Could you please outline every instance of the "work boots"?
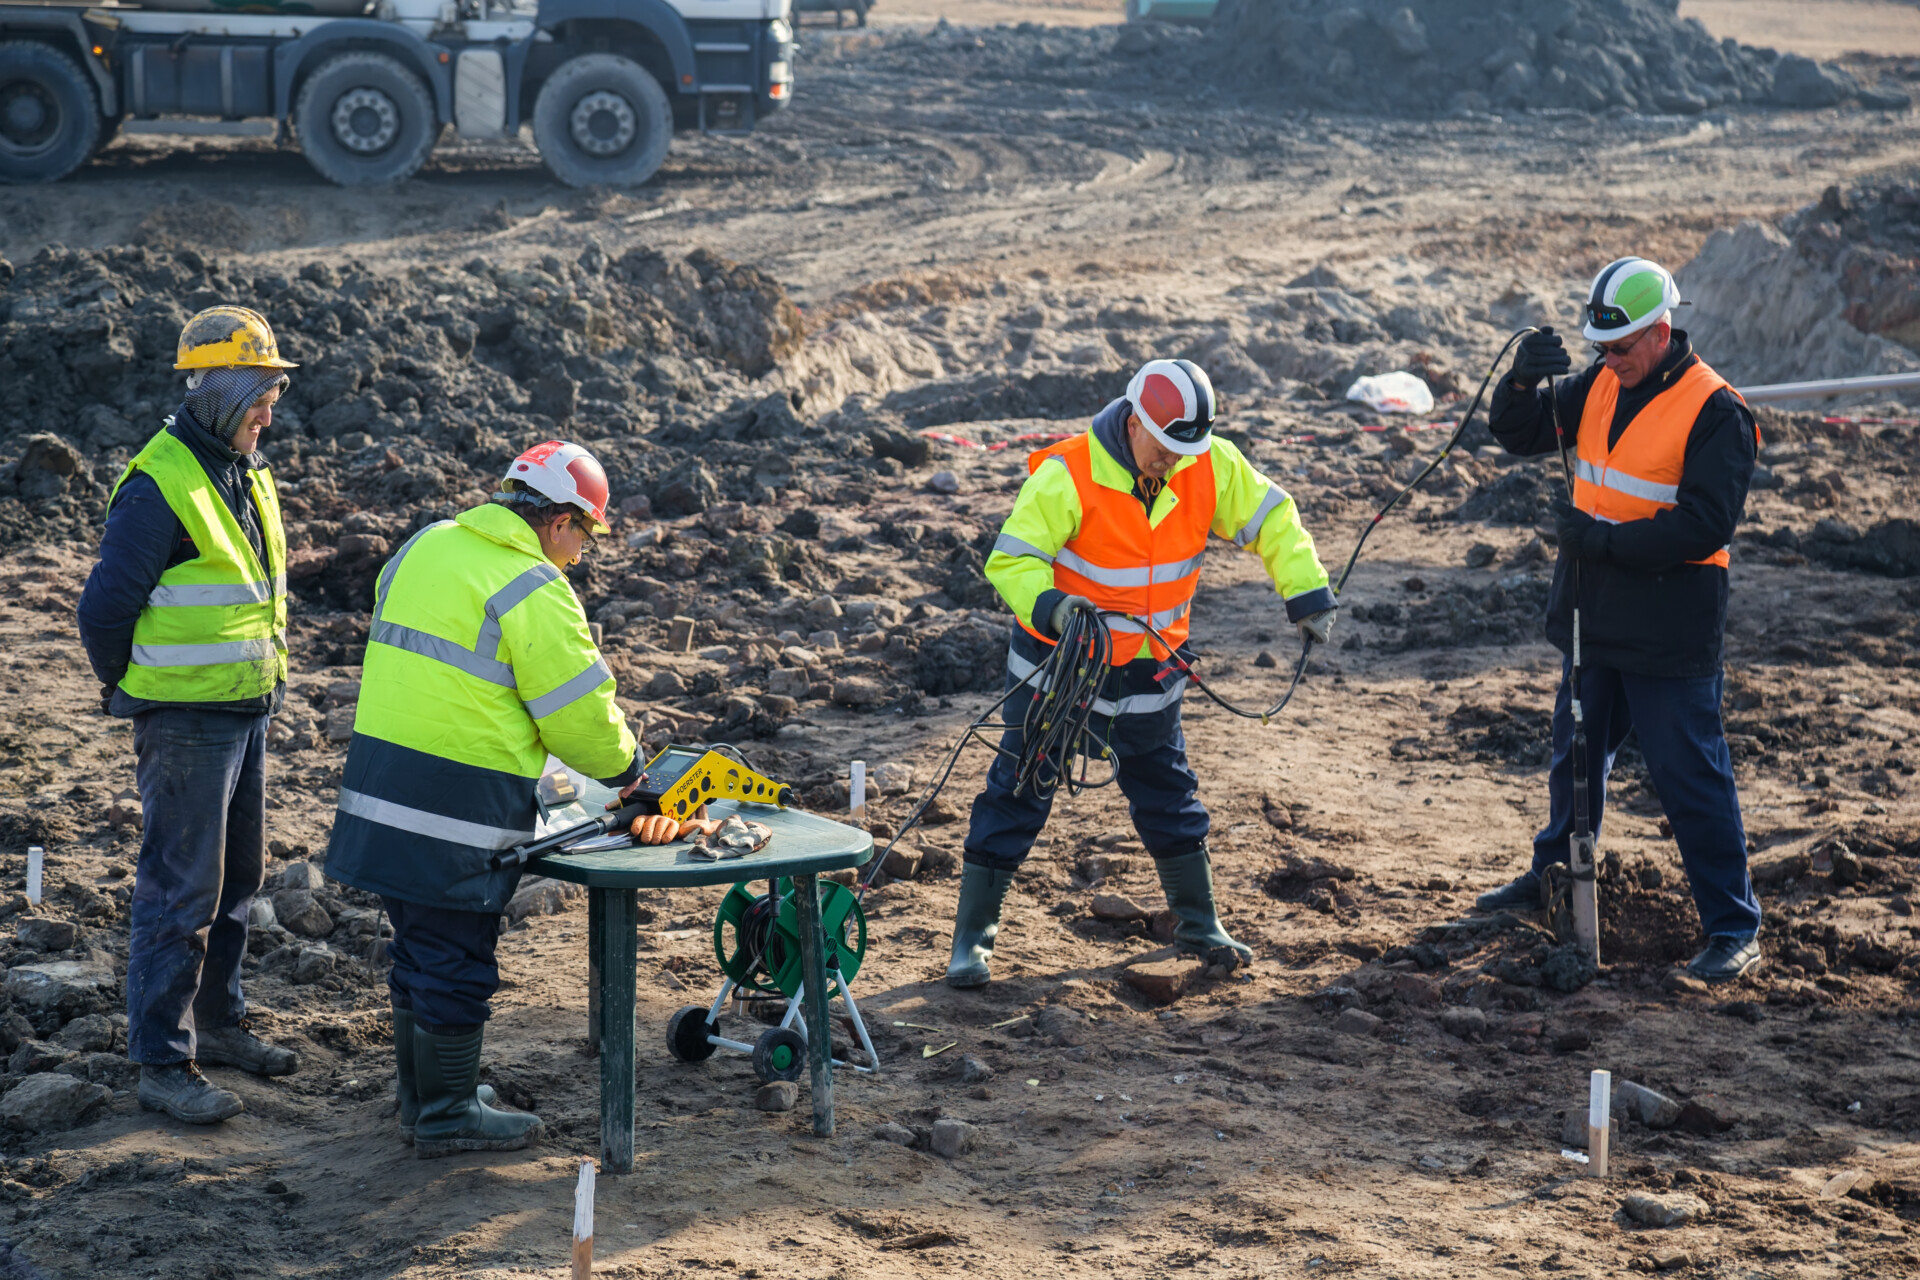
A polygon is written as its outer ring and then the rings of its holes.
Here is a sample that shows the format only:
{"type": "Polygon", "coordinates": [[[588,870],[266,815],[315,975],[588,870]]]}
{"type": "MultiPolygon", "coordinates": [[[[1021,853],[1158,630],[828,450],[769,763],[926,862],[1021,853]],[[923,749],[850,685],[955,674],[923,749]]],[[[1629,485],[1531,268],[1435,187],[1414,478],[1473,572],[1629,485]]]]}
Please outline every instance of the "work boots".
{"type": "Polygon", "coordinates": [[[1209,853],[1203,843],[1200,848],[1188,854],[1156,859],[1155,864],[1169,906],[1176,918],[1174,941],[1180,951],[1201,957],[1210,965],[1220,965],[1230,970],[1252,960],[1252,950],[1227,934],[1219,922],[1215,907],[1209,853]]]}
{"type": "Polygon", "coordinates": [[[137,1088],[138,1102],[144,1109],[161,1111],[184,1123],[201,1125],[218,1123],[245,1111],[244,1103],[237,1094],[219,1087],[207,1080],[193,1060],[165,1065],[142,1065],[137,1088]]]}
{"type": "MultiPolygon", "coordinates": [[[[396,1007],[392,1010],[396,1074],[396,1091],[399,1125],[404,1142],[410,1145],[414,1142],[416,1125],[420,1107],[416,1080],[414,1035],[416,1026],[413,1011],[396,1007]]],[[[499,1100],[491,1085],[479,1084],[475,1094],[482,1104],[490,1105],[499,1100]]]]}
{"type": "Polygon", "coordinates": [[[1014,871],[990,869],[973,863],[965,863],[955,923],[950,964],[946,974],[947,985],[957,988],[976,988],[987,984],[990,977],[989,965],[998,931],[1003,902],[1014,878],[1014,871]]]}
{"type": "Polygon", "coordinates": [[[212,1065],[230,1066],[255,1074],[269,1077],[287,1075],[299,1070],[299,1058],[293,1051],[267,1042],[253,1033],[248,1022],[244,1018],[232,1026],[198,1032],[196,1039],[197,1060],[212,1065]]]}
{"type": "Polygon", "coordinates": [[[419,1104],[412,1135],[416,1155],[424,1159],[466,1151],[519,1150],[544,1137],[544,1127],[537,1116],[524,1112],[495,1110],[478,1096],[478,1072],[485,1025],[455,1034],[434,1034],[413,1022],[413,1075],[419,1104]]]}

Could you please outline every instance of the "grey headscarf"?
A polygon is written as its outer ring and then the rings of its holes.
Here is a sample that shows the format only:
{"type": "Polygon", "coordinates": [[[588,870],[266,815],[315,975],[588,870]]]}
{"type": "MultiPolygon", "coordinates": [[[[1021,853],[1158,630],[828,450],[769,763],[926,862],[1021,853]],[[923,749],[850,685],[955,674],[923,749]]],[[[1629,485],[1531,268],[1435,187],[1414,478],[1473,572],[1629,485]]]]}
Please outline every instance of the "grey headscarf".
{"type": "Polygon", "coordinates": [[[229,446],[252,404],[277,384],[289,384],[289,379],[282,369],[250,366],[234,366],[197,371],[189,380],[185,405],[195,420],[221,443],[229,446]]]}

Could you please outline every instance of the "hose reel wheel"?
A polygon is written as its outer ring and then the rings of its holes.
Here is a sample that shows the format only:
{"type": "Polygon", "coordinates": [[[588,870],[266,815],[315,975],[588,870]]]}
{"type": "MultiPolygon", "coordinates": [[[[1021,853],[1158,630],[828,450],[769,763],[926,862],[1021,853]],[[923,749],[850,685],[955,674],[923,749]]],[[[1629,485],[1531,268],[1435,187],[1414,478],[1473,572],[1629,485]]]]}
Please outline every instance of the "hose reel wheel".
{"type": "Polygon", "coordinates": [[[717,1026],[708,1020],[708,1011],[705,1007],[688,1005],[681,1008],[669,1019],[667,1040],[670,1053],[678,1061],[691,1063],[703,1061],[712,1056],[716,1047],[707,1038],[717,1033],[717,1026]]]}
{"type": "Polygon", "coordinates": [[[799,1079],[807,1064],[805,1038],[792,1028],[770,1028],[758,1037],[751,1055],[752,1066],[760,1080],[769,1083],[780,1080],[793,1081],[799,1079]]]}

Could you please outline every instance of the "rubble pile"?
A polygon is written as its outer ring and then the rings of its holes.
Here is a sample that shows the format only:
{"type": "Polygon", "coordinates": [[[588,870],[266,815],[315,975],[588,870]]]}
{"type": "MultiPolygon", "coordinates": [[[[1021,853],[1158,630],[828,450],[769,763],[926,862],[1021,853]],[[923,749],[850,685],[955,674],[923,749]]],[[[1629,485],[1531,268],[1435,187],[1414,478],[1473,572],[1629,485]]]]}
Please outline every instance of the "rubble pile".
{"type": "Polygon", "coordinates": [[[1224,0],[1214,23],[1213,52],[1241,85],[1307,105],[1342,111],[1405,112],[1550,108],[1595,112],[1616,108],[1645,113],[1697,114],[1713,108],[1750,104],[1814,109],[1851,101],[1873,108],[1905,108],[1909,98],[1896,89],[1864,85],[1848,71],[1802,57],[1715,39],[1697,19],[1680,20],[1672,4],[1651,0],[1361,0],[1329,4],[1316,0],[1224,0]]]}
{"type": "MultiPolygon", "coordinates": [[[[1775,226],[1751,220],[1713,234],[1678,276],[1683,295],[1693,303],[1683,316],[1698,346],[1735,384],[1759,384],[1920,370],[1920,287],[1915,281],[1920,260],[1920,185],[1911,177],[1827,189],[1819,200],[1775,226]]],[[[1886,392],[1855,399],[1885,401],[1886,392]]]]}
{"type": "Polygon", "coordinates": [[[16,269],[0,264],[0,370],[13,410],[0,430],[0,546],[58,536],[94,542],[112,483],[182,394],[171,358],[180,327],[196,308],[240,298],[266,312],[296,370],[267,439],[287,518],[294,632],[321,663],[358,663],[375,573],[407,535],[484,499],[512,457],[532,442],[561,436],[587,444],[606,465],[621,512],[615,536],[571,573],[577,592],[603,634],[623,691],[674,701],[714,736],[771,736],[809,697],[863,710],[998,684],[1005,620],[970,613],[996,604],[980,573],[984,534],[963,520],[868,520],[875,473],[900,475],[899,442],[925,443],[849,417],[825,427],[802,416],[781,377],[804,341],[801,313],[769,276],[699,250],[677,260],[640,248],[614,259],[592,244],[570,262],[550,255],[531,267],[420,268],[398,278],[326,263],[255,275],[189,250],[46,251],[16,269]]]}

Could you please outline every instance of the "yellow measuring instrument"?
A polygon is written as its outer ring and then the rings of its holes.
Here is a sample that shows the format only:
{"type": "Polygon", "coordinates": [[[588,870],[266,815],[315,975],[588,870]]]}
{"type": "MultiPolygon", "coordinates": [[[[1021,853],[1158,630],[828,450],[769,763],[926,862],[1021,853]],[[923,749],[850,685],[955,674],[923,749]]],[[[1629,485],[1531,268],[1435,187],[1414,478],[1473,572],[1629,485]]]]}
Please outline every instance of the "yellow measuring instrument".
{"type": "Polygon", "coordinates": [[[649,762],[641,774],[628,801],[652,804],[660,814],[685,819],[711,800],[728,799],[786,807],[792,797],[791,788],[760,775],[738,761],[711,750],[669,745],[649,762]]]}

